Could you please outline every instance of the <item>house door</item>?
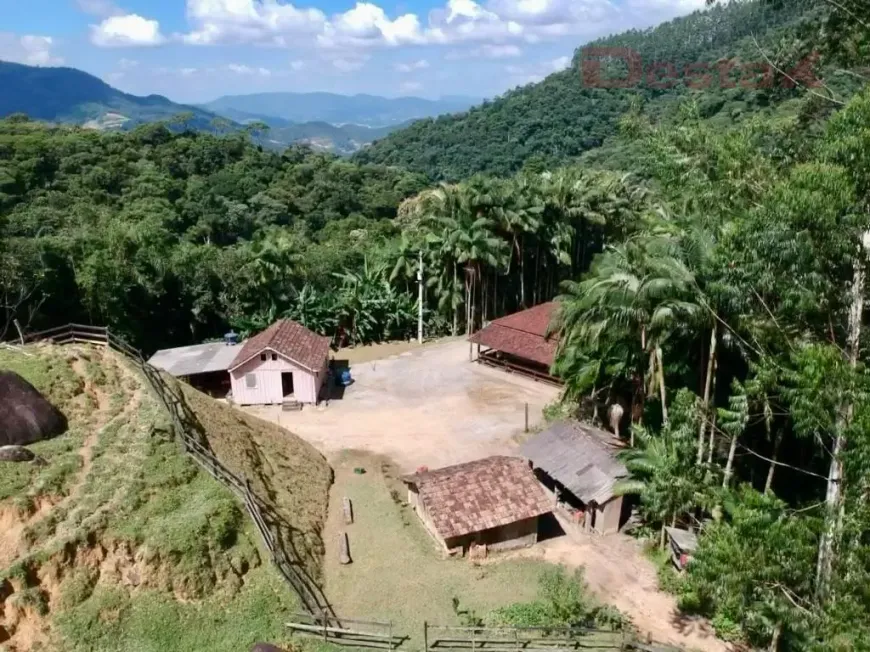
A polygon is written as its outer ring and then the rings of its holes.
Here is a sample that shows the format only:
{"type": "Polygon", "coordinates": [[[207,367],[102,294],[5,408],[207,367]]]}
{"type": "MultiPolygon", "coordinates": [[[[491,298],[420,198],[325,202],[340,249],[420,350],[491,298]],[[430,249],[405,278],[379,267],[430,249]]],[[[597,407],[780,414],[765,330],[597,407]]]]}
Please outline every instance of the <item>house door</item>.
{"type": "Polygon", "coordinates": [[[284,372],[281,374],[282,384],[282,395],[285,397],[293,395],[294,391],[293,372],[284,372]]]}

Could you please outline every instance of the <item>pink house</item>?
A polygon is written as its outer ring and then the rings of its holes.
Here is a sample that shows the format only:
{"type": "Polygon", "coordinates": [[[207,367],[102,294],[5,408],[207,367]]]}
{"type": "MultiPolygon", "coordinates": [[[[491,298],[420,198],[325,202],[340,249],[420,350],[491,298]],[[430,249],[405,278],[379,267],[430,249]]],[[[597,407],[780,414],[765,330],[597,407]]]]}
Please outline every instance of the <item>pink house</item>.
{"type": "Polygon", "coordinates": [[[281,320],[245,342],[229,368],[233,401],[241,405],[260,405],[281,404],[287,401],[316,404],[323,384],[326,378],[329,360],[329,339],[318,335],[296,322],[289,320],[281,320]]]}

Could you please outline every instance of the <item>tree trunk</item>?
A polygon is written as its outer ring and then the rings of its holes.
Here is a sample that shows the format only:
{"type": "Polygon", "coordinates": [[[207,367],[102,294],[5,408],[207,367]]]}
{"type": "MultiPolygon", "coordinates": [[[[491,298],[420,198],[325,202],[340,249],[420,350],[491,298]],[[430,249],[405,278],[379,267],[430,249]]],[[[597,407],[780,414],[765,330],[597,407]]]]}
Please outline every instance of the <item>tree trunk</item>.
{"type": "Polygon", "coordinates": [[[664,380],[663,365],[663,359],[662,351],[660,346],[656,346],[655,350],[656,360],[656,364],[661,402],[663,422],[666,427],[669,423],[668,415],[666,399],[666,389],[664,380]]]}
{"type": "MultiPolygon", "coordinates": [[[[837,421],[828,479],[826,498],[826,524],[820,544],[816,575],[816,594],[819,599],[824,599],[829,589],[837,546],[841,537],[843,516],[842,503],[842,484],[843,470],[842,453],[846,446],[845,431],[852,419],[854,406],[850,403],[844,401],[837,421]]],[[[848,320],[848,333],[846,350],[848,362],[853,369],[857,366],[864,305],[864,289],[866,278],[865,259],[870,241],[870,230],[863,234],[858,250],[853,269],[853,277],[850,289],[850,310],[848,320]]]]}
{"type": "Polygon", "coordinates": [[[520,242],[519,259],[520,283],[520,304],[521,308],[526,308],[526,302],[525,280],[524,261],[524,237],[523,235],[520,242]]]}
{"type": "Polygon", "coordinates": [[[733,464],[737,446],[738,436],[735,435],[731,437],[730,447],[723,478],[723,488],[727,488],[733,473],[733,464]]]}
{"type": "Polygon", "coordinates": [[[699,428],[696,465],[700,465],[703,461],[706,428],[709,415],[711,389],[713,377],[713,369],[716,361],[717,337],[717,329],[715,325],[711,331],[710,347],[702,403],[702,416],[699,428]]]}
{"type": "Polygon", "coordinates": [[[666,526],[663,520],[660,533],[660,547],[663,551],[666,546],[666,532],[665,530],[666,526]]]}
{"type": "Polygon", "coordinates": [[[781,622],[777,622],[774,628],[772,635],[771,641],[768,647],[768,652],[778,652],[780,637],[781,639],[782,627],[783,627],[781,622]]]}
{"type": "MultiPolygon", "coordinates": [[[[710,428],[710,433],[708,451],[708,456],[707,460],[708,464],[712,465],[715,445],[716,425],[716,413],[714,410],[711,415],[710,428]]],[[[718,358],[714,359],[713,378],[711,389],[711,396],[715,397],[716,387],[717,385],[716,378],[718,367],[718,358]]]]}
{"type": "Polygon", "coordinates": [[[455,337],[458,333],[458,312],[459,308],[458,305],[454,305],[454,299],[456,288],[458,281],[458,272],[456,263],[454,260],[453,267],[453,274],[454,282],[450,292],[450,298],[449,298],[453,314],[453,320],[452,335],[455,337]]]}
{"type": "Polygon", "coordinates": [[[775,438],[771,461],[766,480],[764,492],[766,493],[770,493],[772,489],[772,484],[778,459],[778,455],[783,435],[782,431],[778,431],[775,438]]]}

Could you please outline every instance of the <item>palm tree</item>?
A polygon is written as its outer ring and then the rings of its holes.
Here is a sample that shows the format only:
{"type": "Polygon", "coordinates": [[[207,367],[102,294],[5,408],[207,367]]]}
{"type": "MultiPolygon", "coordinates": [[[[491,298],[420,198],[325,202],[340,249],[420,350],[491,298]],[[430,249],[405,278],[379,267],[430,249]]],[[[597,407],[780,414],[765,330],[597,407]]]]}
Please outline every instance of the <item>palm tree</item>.
{"type": "MultiPolygon", "coordinates": [[[[560,332],[560,340],[584,342],[590,352],[607,350],[608,343],[629,340],[634,340],[638,358],[647,357],[646,369],[635,376],[635,382],[643,382],[651,395],[658,387],[662,408],[663,421],[667,424],[668,416],[662,346],[669,336],[681,328],[681,324],[696,318],[701,311],[700,305],[692,300],[696,288],[692,274],[682,262],[676,240],[657,234],[643,234],[607,250],[596,258],[588,276],[581,282],[563,283],[564,293],[558,298],[560,305],[555,324],[560,332]]],[[[635,398],[641,397],[640,387],[635,387],[635,398]]]]}

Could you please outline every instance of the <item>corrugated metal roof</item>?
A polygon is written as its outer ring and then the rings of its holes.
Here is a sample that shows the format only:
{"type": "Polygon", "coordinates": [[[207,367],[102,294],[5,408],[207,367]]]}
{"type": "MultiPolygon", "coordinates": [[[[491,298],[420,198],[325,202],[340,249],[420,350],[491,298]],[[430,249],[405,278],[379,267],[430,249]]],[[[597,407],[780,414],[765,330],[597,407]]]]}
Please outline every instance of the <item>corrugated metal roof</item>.
{"type": "Polygon", "coordinates": [[[628,476],[627,468],[615,457],[624,444],[611,434],[592,426],[571,421],[559,422],[525,442],[520,449],[522,454],[533,462],[534,466],[541,469],[585,503],[594,502],[600,505],[613,498],[613,487],[619,479],[628,476]]]}
{"type": "Polygon", "coordinates": [[[466,463],[404,477],[405,482],[416,485],[421,499],[439,535],[448,538],[486,530],[552,512],[552,506],[525,460],[511,457],[494,456],[466,463]]]}
{"type": "Polygon", "coordinates": [[[227,371],[240,350],[240,346],[228,346],[222,341],[161,350],[156,352],[149,361],[152,366],[163,370],[176,377],[186,376],[219,371],[227,371]]]}
{"type": "Polygon", "coordinates": [[[470,340],[496,350],[533,361],[550,367],[554,360],[558,339],[555,334],[548,336],[547,332],[552,315],[557,306],[556,302],[549,302],[495,320],[471,336],[470,340]]]}

